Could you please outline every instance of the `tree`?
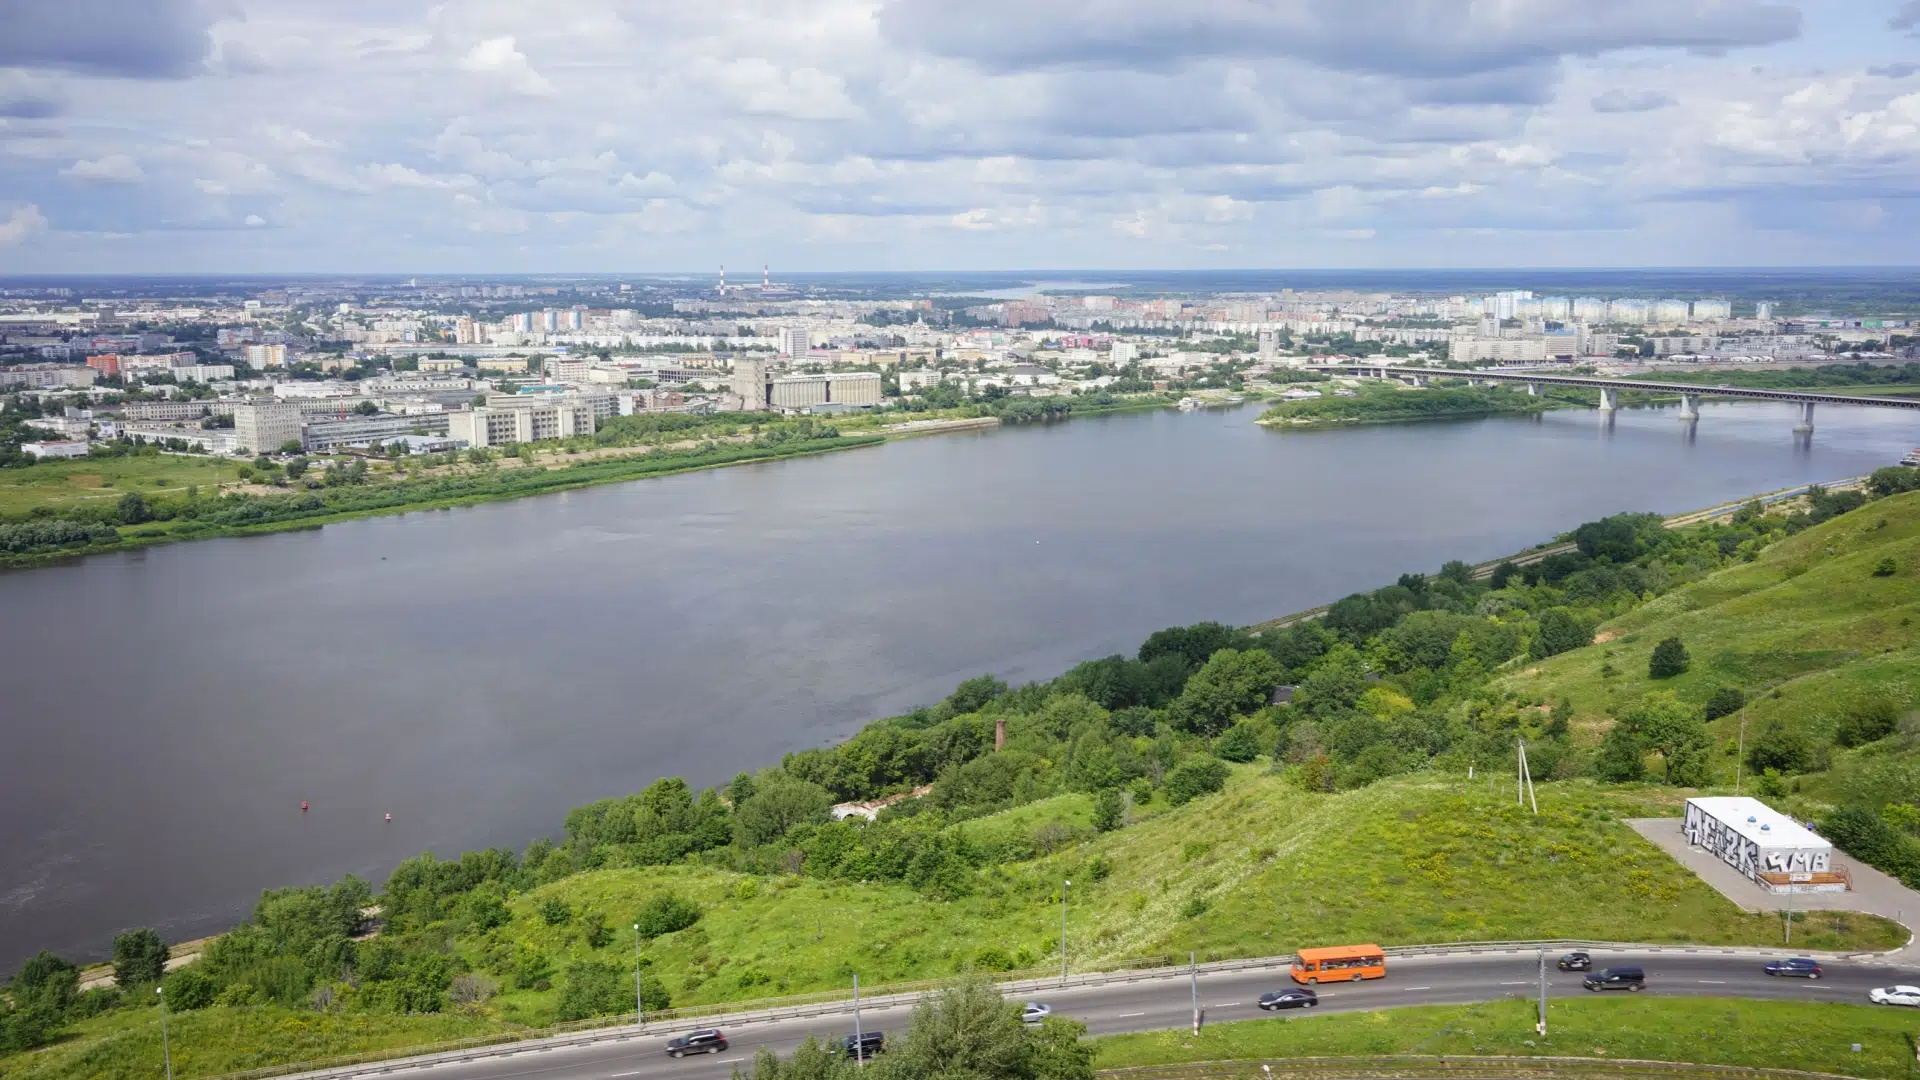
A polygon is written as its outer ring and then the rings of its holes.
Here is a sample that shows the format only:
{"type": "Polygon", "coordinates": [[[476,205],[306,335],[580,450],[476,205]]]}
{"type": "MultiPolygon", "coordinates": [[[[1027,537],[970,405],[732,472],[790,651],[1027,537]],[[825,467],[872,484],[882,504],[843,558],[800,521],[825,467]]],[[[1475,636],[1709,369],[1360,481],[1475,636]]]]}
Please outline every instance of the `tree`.
{"type": "Polygon", "coordinates": [[[1594,763],[1595,774],[1602,780],[1617,783],[1641,781],[1645,773],[1645,744],[1626,723],[1616,722],[1603,739],[1594,763]]]}
{"type": "Polygon", "coordinates": [[[302,452],[304,448],[303,444],[300,440],[294,439],[290,439],[283,443],[278,452],[284,454],[298,454],[302,452]]]}
{"type": "Polygon", "coordinates": [[[117,517],[121,524],[130,525],[140,524],[152,520],[152,513],[146,500],[139,492],[128,491],[118,501],[117,517]]]}
{"type": "Polygon", "coordinates": [[[1658,643],[1650,656],[1649,665],[1649,678],[1659,679],[1673,677],[1684,673],[1690,668],[1690,658],[1684,645],[1678,637],[1669,637],[1658,643]]]}
{"type": "Polygon", "coordinates": [[[1539,660],[1591,644],[1593,636],[1593,630],[1582,623],[1563,608],[1549,608],[1541,614],[1529,651],[1530,659],[1539,660]]]}
{"type": "Polygon", "coordinates": [[[1745,695],[1738,687],[1720,686],[1715,690],[1706,703],[1704,711],[1706,720],[1711,721],[1736,713],[1745,705],[1745,695]]]}
{"type": "Polygon", "coordinates": [[[297,479],[305,473],[309,464],[308,460],[303,456],[296,456],[286,462],[284,467],[286,475],[289,479],[297,479]]]}
{"type": "Polygon", "coordinates": [[[1228,766],[1218,759],[1210,757],[1195,757],[1183,762],[1166,775],[1163,787],[1170,803],[1177,806],[1203,795],[1221,791],[1229,774],[1228,766]]]}
{"type": "Polygon", "coordinates": [[[1630,729],[1648,748],[1661,754],[1666,763],[1666,778],[1669,785],[1698,786],[1706,782],[1710,771],[1707,755],[1710,740],[1706,730],[1703,709],[1680,701],[1672,692],[1658,691],[1646,694],[1632,707],[1619,717],[1620,724],[1630,729]]]}
{"type": "Polygon", "coordinates": [[[156,932],[149,928],[140,928],[119,934],[113,940],[112,959],[116,983],[124,990],[160,982],[164,974],[168,951],[167,946],[156,932]]]}
{"type": "Polygon", "coordinates": [[[1220,649],[1190,678],[1172,709],[1175,721],[1181,728],[1206,736],[1216,735],[1228,728],[1235,716],[1249,714],[1266,705],[1273,688],[1280,683],[1284,673],[1277,661],[1263,651],[1220,649]]]}
{"type": "Polygon", "coordinates": [[[1896,466],[1888,466],[1875,471],[1868,479],[1868,487],[1877,497],[1885,497],[1910,491],[1920,489],[1920,468],[1896,466]]]}
{"type": "Polygon", "coordinates": [[[1214,752],[1224,760],[1237,763],[1252,762],[1262,750],[1262,741],[1254,723],[1242,722],[1234,725],[1217,739],[1214,752]]]}
{"type": "Polygon", "coordinates": [[[1169,628],[1154,632],[1140,646],[1137,657],[1140,662],[1149,663],[1161,656],[1178,656],[1190,671],[1199,668],[1222,649],[1242,650],[1250,647],[1250,639],[1245,631],[1216,622],[1203,622],[1190,626],[1169,628]]]}
{"type": "Polygon", "coordinates": [[[1890,698],[1875,696],[1854,702],[1847,707],[1836,729],[1836,741],[1844,747],[1852,748],[1880,740],[1893,733],[1896,728],[1900,711],[1899,706],[1890,698]]]}
{"type": "Polygon", "coordinates": [[[1769,770],[1788,775],[1806,771],[1811,763],[1812,754],[1805,736],[1796,728],[1789,725],[1780,717],[1771,717],[1749,742],[1746,751],[1746,762],[1754,772],[1763,774],[1769,770]]]}
{"type": "Polygon", "coordinates": [[[883,1058],[888,1074],[926,1080],[1023,1080],[1034,1076],[1031,1048],[1016,1005],[1003,1000],[998,988],[981,976],[968,977],[915,1006],[906,1037],[883,1058]]]}
{"type": "Polygon", "coordinates": [[[1121,827],[1124,813],[1124,796],[1118,788],[1102,788],[1095,794],[1092,824],[1096,831],[1104,833],[1113,831],[1121,827]]]}
{"type": "Polygon", "coordinates": [[[774,772],[762,779],[755,794],[735,809],[734,820],[736,840],[744,847],[752,847],[778,840],[796,825],[811,821],[824,820],[833,800],[831,793],[818,784],[774,772]]]}
{"type": "Polygon", "coordinates": [[[1331,718],[1354,708],[1369,686],[1365,664],[1356,650],[1345,644],[1333,648],[1299,685],[1292,700],[1292,707],[1313,718],[1331,718]]]}
{"type": "Polygon", "coordinates": [[[650,897],[635,918],[639,935],[648,940],[687,928],[699,920],[701,912],[697,905],[671,892],[663,892],[650,897]]]}
{"type": "Polygon", "coordinates": [[[74,965],[47,951],[42,951],[27,960],[8,986],[16,1004],[43,1003],[58,1011],[64,1011],[72,1002],[77,992],[78,972],[74,965]]]}

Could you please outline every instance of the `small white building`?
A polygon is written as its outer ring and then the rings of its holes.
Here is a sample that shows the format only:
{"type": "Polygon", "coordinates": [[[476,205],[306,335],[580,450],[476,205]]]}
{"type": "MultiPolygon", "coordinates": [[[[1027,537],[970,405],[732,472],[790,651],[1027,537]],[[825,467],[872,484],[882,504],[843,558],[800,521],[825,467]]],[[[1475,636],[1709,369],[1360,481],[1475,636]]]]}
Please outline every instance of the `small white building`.
{"type": "Polygon", "coordinates": [[[22,452],[39,459],[72,458],[87,456],[89,444],[85,441],[45,441],[43,442],[25,442],[20,445],[22,452]]]}
{"type": "Polygon", "coordinates": [[[1692,797],[1686,801],[1682,830],[1691,845],[1702,848],[1757,883],[1770,888],[1845,888],[1844,877],[1833,872],[1831,843],[1798,822],[1749,796],[1692,797]]]}

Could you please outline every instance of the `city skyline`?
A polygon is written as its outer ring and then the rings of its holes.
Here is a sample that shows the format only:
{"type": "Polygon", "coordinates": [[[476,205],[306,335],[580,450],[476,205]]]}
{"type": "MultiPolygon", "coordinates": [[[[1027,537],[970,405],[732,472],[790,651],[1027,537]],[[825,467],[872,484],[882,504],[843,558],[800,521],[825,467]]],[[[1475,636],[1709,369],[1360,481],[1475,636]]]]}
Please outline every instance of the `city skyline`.
{"type": "Polygon", "coordinates": [[[945,6],[923,0],[689,7],[591,0],[526,9],[486,0],[414,5],[334,4],[321,16],[280,0],[125,2],[85,0],[56,7],[9,4],[0,15],[0,273],[657,272],[732,265],[738,274],[927,268],[1530,267],[1890,265],[1910,261],[1920,131],[1919,2],[1862,0],[1820,5],[1717,0],[1590,5],[1542,0],[1490,8],[1462,3],[1211,3],[1179,11],[1138,3],[945,6]]]}

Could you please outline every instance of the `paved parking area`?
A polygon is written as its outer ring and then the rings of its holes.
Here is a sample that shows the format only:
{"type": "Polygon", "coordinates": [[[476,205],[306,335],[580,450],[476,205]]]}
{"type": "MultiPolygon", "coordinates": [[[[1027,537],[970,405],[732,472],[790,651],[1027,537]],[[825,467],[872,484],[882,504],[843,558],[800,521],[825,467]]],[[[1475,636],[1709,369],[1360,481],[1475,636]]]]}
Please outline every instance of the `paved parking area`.
{"type": "MultiPolygon", "coordinates": [[[[1777,911],[1787,909],[1788,897],[1765,890],[1719,859],[1687,842],[1681,830],[1681,817],[1630,819],[1626,823],[1746,911],[1777,911]]],[[[1796,893],[1790,901],[1794,910],[1835,910],[1858,911],[1879,915],[1910,927],[1920,919],[1920,894],[1876,869],[1836,854],[1834,861],[1836,868],[1844,867],[1851,876],[1854,889],[1843,893],[1796,893]]],[[[1920,959],[1920,948],[1912,941],[1897,955],[1907,959],[1920,959]]]]}

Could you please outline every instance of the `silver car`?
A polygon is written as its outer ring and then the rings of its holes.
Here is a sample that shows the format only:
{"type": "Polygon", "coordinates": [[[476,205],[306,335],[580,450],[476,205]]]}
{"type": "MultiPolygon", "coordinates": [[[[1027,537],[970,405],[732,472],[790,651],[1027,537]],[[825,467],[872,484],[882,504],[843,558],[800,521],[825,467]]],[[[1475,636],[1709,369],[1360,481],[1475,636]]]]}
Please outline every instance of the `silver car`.
{"type": "Polygon", "coordinates": [[[1051,1008],[1048,1004],[1029,1002],[1024,1005],[1022,1015],[1023,1024],[1039,1024],[1051,1015],[1051,1008]]]}

